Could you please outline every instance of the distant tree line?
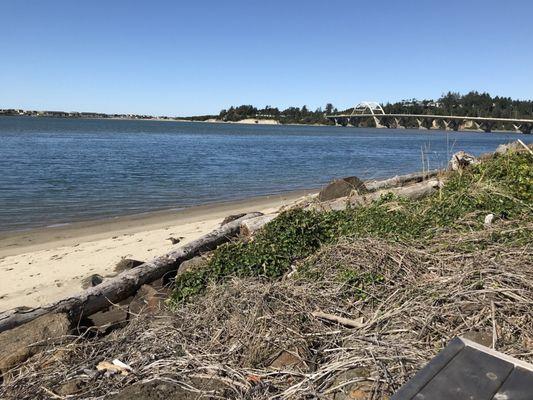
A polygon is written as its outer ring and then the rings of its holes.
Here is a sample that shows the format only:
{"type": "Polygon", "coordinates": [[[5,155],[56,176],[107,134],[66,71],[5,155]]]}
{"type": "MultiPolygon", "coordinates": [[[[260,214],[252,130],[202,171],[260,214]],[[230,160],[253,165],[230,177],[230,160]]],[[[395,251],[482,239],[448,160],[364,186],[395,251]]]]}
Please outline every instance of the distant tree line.
{"type": "MultiPolygon", "coordinates": [[[[533,118],[533,100],[514,100],[508,97],[492,96],[487,93],[480,93],[476,91],[472,91],[464,95],[454,92],[448,92],[436,100],[423,100],[411,99],[382,105],[386,113],[451,115],[508,118],[533,118]]],[[[325,107],[311,110],[305,105],[301,107],[291,107],[281,110],[277,107],[267,106],[261,109],[251,105],[243,105],[221,110],[219,115],[207,115],[186,118],[193,120],[200,120],[215,119],[230,122],[235,122],[247,119],[272,119],[284,124],[324,124],[329,125],[334,124],[325,116],[338,113],[350,113],[354,108],[350,108],[340,111],[329,102],[325,107]]]]}
{"type": "Polygon", "coordinates": [[[333,124],[325,116],[328,114],[336,113],[338,111],[329,102],[324,109],[318,107],[315,111],[311,110],[305,105],[301,107],[291,107],[281,110],[276,107],[267,106],[263,108],[257,108],[251,105],[243,105],[222,110],[217,117],[219,120],[233,122],[251,118],[256,119],[272,119],[284,124],[298,123],[299,124],[333,124]]]}
{"type": "Polygon", "coordinates": [[[480,93],[476,91],[472,91],[464,95],[456,92],[449,92],[443,95],[437,100],[419,100],[413,99],[382,105],[385,113],[451,115],[477,117],[512,118],[522,118],[529,119],[533,117],[533,100],[514,100],[508,97],[492,96],[487,93],[480,93]]]}

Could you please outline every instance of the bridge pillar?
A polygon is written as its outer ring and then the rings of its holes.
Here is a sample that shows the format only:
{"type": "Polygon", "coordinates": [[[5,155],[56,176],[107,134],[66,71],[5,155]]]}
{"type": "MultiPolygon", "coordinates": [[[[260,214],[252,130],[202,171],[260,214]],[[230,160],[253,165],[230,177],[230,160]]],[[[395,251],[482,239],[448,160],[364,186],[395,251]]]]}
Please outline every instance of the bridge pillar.
{"type": "Polygon", "coordinates": [[[530,124],[524,123],[520,125],[520,131],[525,134],[531,134],[533,129],[533,124],[530,124]]]}
{"type": "Polygon", "coordinates": [[[434,122],[433,118],[417,118],[416,120],[418,124],[418,129],[422,129],[427,130],[431,129],[433,126],[433,122],[434,122]]]}
{"type": "Polygon", "coordinates": [[[454,119],[449,121],[449,126],[452,130],[457,131],[458,131],[460,127],[463,122],[462,120],[456,120],[454,119]]]}
{"type": "Polygon", "coordinates": [[[394,118],[394,123],[395,125],[393,126],[397,129],[405,129],[405,127],[406,126],[402,125],[402,122],[400,118],[394,118]]]}
{"type": "Polygon", "coordinates": [[[491,121],[484,121],[480,124],[477,125],[485,132],[488,133],[490,133],[495,124],[495,122],[491,121]]]}
{"type": "Polygon", "coordinates": [[[381,119],[375,116],[373,117],[375,124],[376,128],[386,128],[387,126],[383,124],[382,123],[381,119]]]}

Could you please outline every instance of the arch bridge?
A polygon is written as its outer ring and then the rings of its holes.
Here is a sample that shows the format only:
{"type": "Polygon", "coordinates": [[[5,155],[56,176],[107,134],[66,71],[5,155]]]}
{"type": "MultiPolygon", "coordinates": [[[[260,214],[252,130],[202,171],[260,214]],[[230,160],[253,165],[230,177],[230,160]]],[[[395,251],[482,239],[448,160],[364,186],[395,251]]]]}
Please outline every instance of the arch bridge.
{"type": "Polygon", "coordinates": [[[348,126],[374,126],[377,128],[405,128],[408,126],[413,126],[419,129],[440,129],[457,131],[467,129],[475,129],[487,132],[491,132],[497,124],[503,124],[512,127],[515,131],[530,134],[533,129],[533,119],[521,119],[503,118],[444,115],[408,114],[387,114],[379,103],[370,101],[364,101],[354,106],[351,112],[346,114],[326,115],[326,117],[337,125],[348,126]]]}

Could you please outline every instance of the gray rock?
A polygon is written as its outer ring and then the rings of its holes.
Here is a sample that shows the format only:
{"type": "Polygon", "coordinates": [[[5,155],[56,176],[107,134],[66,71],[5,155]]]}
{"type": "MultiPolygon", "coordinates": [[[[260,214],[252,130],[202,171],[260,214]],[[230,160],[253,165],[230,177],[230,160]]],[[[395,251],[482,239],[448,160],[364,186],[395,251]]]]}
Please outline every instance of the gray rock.
{"type": "Polygon", "coordinates": [[[318,196],[318,201],[327,201],[336,199],[348,196],[354,192],[358,194],[366,193],[367,191],[363,181],[353,175],[352,177],[335,180],[329,184],[321,190],[318,196]]]}

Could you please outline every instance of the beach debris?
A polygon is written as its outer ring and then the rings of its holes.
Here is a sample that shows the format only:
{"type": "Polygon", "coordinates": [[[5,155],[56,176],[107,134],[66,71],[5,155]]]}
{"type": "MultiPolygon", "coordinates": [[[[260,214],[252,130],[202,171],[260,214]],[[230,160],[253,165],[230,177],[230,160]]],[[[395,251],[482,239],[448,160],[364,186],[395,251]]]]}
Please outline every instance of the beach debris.
{"type": "Polygon", "coordinates": [[[517,140],[517,141],[525,150],[529,152],[529,154],[533,155],[533,152],[530,147],[525,144],[522,140],[518,139],[517,140]]]}
{"type": "Polygon", "coordinates": [[[116,265],[115,267],[115,271],[117,272],[121,272],[123,271],[132,269],[144,264],[144,261],[141,261],[133,259],[126,258],[122,258],[116,265]]]}
{"type": "Polygon", "coordinates": [[[81,280],[81,285],[83,289],[88,289],[86,288],[94,287],[102,283],[104,279],[105,278],[98,274],[93,274],[81,280]]]}
{"type": "Polygon", "coordinates": [[[454,154],[450,160],[448,165],[448,169],[452,171],[457,171],[466,168],[471,165],[477,164],[478,162],[477,158],[470,154],[463,151],[459,151],[454,154]]]}
{"type": "Polygon", "coordinates": [[[103,371],[109,375],[120,374],[125,376],[134,371],[130,366],[115,358],[112,362],[104,361],[100,362],[95,368],[99,371],[103,371]]]}
{"type": "Polygon", "coordinates": [[[358,318],[357,320],[340,317],[336,315],[326,313],[319,311],[315,311],[310,314],[316,318],[323,319],[340,324],[347,327],[352,328],[361,328],[365,326],[364,322],[363,317],[358,318]]]}
{"type": "Polygon", "coordinates": [[[251,236],[255,232],[263,227],[278,216],[277,212],[272,214],[269,214],[260,216],[243,221],[240,226],[240,231],[241,235],[246,236],[251,236]]]}
{"type": "Polygon", "coordinates": [[[169,240],[170,240],[173,246],[174,245],[180,243],[181,240],[185,238],[183,237],[174,238],[176,237],[170,237],[166,239],[169,240]]]}
{"type": "Polygon", "coordinates": [[[431,170],[396,176],[381,180],[374,180],[365,182],[365,186],[368,191],[373,191],[404,186],[409,184],[418,183],[428,179],[436,177],[442,171],[438,170],[431,170]]]}
{"type": "Polygon", "coordinates": [[[355,176],[334,180],[325,187],[319,192],[318,199],[320,201],[328,201],[343,197],[349,196],[354,193],[359,194],[365,193],[368,191],[365,186],[364,182],[355,176]]]}
{"type": "Polygon", "coordinates": [[[229,223],[246,215],[246,213],[240,213],[236,214],[233,214],[228,216],[224,218],[220,225],[221,226],[223,226],[229,223]]]}
{"type": "Polygon", "coordinates": [[[491,214],[486,215],[484,219],[484,226],[485,228],[489,228],[492,224],[494,218],[494,214],[490,213],[491,214]]]}

